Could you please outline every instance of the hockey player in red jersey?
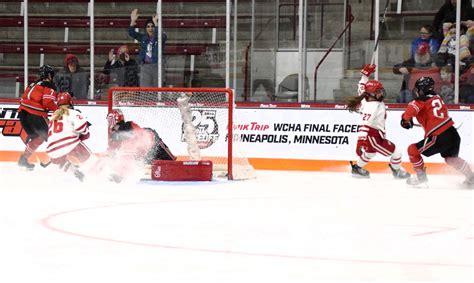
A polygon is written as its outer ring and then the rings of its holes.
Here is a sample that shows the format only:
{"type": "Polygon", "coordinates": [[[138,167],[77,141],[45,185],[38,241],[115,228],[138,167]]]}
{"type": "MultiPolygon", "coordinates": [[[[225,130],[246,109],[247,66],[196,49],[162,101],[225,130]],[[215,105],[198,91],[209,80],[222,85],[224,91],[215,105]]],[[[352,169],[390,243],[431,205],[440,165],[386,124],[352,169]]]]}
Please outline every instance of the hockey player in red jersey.
{"type": "Polygon", "coordinates": [[[409,103],[405,111],[402,115],[401,126],[406,129],[410,129],[414,126],[413,119],[415,117],[425,131],[424,139],[416,143],[412,144],[408,147],[408,154],[413,167],[417,176],[407,180],[407,184],[413,187],[425,188],[429,186],[424,161],[421,155],[428,157],[439,153],[444,159],[446,163],[454,168],[466,177],[464,184],[472,187],[474,183],[474,176],[470,167],[464,159],[458,157],[461,139],[454,125],[453,121],[449,116],[448,110],[443,100],[434,90],[434,80],[430,77],[421,77],[415,82],[414,95],[415,99],[409,103]]]}
{"type": "Polygon", "coordinates": [[[113,159],[115,164],[113,170],[114,172],[112,180],[119,182],[127,172],[129,166],[135,161],[139,164],[144,165],[150,165],[153,160],[176,160],[176,158],[171,152],[166,144],[164,143],[155,130],[141,127],[133,121],[126,121],[121,110],[116,109],[109,113],[107,117],[109,128],[109,146],[105,155],[108,159],[113,159]]]}
{"type": "Polygon", "coordinates": [[[48,65],[44,65],[39,68],[39,80],[27,87],[20,101],[20,104],[18,117],[23,128],[27,134],[26,147],[18,162],[18,166],[29,170],[33,170],[35,165],[28,162],[28,158],[32,155],[43,142],[47,141],[48,133],[48,111],[54,111],[58,108],[56,104],[56,89],[53,83],[53,79],[55,74],[54,69],[48,65]]]}
{"type": "Polygon", "coordinates": [[[89,123],[86,117],[77,110],[73,109],[72,96],[67,92],[63,92],[58,94],[57,104],[59,108],[54,113],[49,124],[48,139],[46,151],[50,157],[51,163],[56,164],[66,172],[72,172],[79,180],[83,181],[84,175],[76,166],[71,163],[76,162],[82,163],[89,159],[91,152],[87,146],[82,142],[90,137],[89,128],[89,123]]]}
{"type": "Polygon", "coordinates": [[[361,121],[358,132],[358,138],[356,148],[356,152],[358,159],[356,163],[350,162],[352,169],[352,176],[359,178],[370,178],[370,173],[363,167],[378,153],[386,156],[390,156],[390,161],[389,166],[394,177],[398,179],[405,179],[410,177],[410,174],[403,170],[400,165],[401,165],[402,154],[390,140],[386,139],[385,133],[386,111],[384,102],[385,90],[382,84],[376,80],[369,80],[370,75],[375,71],[375,64],[365,65],[361,72],[362,76],[359,82],[358,96],[348,98],[347,105],[350,112],[359,112],[361,121]]]}

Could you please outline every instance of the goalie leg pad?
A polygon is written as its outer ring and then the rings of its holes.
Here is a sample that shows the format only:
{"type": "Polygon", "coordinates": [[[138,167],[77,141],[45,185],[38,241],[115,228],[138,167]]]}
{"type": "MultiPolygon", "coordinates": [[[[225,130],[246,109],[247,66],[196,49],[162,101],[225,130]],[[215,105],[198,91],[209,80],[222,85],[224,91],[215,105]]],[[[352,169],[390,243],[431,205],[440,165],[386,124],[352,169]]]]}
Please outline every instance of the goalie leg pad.
{"type": "Polygon", "coordinates": [[[212,161],[203,160],[197,161],[181,161],[159,160],[154,160],[152,163],[151,174],[152,180],[169,181],[212,181],[212,161]]]}

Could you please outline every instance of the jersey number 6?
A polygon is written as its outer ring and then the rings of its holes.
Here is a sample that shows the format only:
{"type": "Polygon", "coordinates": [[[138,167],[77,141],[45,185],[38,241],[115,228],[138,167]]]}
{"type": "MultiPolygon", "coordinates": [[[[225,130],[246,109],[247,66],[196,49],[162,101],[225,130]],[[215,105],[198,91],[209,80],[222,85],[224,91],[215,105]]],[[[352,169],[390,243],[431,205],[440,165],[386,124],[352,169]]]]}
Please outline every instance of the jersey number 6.
{"type": "Polygon", "coordinates": [[[63,122],[58,120],[54,120],[49,122],[49,127],[48,136],[51,136],[53,132],[55,133],[59,133],[63,131],[63,122]]]}

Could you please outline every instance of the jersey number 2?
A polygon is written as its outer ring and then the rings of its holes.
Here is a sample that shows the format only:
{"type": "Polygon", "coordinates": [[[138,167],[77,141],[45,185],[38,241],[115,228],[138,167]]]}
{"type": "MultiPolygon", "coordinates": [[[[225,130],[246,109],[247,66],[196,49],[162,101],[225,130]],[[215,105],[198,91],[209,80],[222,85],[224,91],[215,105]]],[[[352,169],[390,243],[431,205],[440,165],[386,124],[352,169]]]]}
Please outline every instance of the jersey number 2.
{"type": "Polygon", "coordinates": [[[53,132],[54,133],[59,133],[63,131],[63,123],[61,121],[57,120],[54,120],[49,122],[49,129],[48,136],[51,136],[53,132]]]}
{"type": "Polygon", "coordinates": [[[432,102],[433,111],[433,115],[436,117],[440,118],[444,118],[444,113],[441,111],[439,111],[443,108],[444,102],[442,100],[438,99],[434,99],[432,102]]]}

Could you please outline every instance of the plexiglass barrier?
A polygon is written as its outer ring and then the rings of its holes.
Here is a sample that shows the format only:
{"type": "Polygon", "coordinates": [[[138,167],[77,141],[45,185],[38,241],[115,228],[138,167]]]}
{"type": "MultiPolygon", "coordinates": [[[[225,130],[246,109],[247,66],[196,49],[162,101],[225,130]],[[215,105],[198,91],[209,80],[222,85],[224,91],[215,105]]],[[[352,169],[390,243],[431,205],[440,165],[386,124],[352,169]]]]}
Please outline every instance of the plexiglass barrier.
{"type": "Polygon", "coordinates": [[[360,67],[370,62],[375,50],[377,69],[376,78],[383,82],[387,92],[386,102],[408,103],[411,99],[414,81],[421,76],[432,76],[436,82],[436,89],[448,103],[474,103],[474,69],[472,53],[474,26],[466,10],[472,9],[470,1],[464,1],[461,16],[460,43],[456,43],[456,33],[453,24],[453,14],[441,16],[438,12],[442,6],[452,2],[443,0],[426,1],[344,0],[325,1],[289,0],[214,0],[110,1],[106,0],[90,1],[83,0],[47,1],[32,0],[22,1],[0,1],[0,38],[0,98],[19,98],[27,83],[35,82],[39,65],[48,64],[56,69],[55,85],[59,91],[69,91],[78,99],[107,100],[107,89],[114,86],[213,87],[232,87],[237,101],[264,102],[298,102],[343,103],[346,97],[356,95],[360,67]],[[456,65],[455,48],[459,48],[459,59],[456,65]],[[377,50],[373,49],[378,35],[379,39],[377,50]]]}

